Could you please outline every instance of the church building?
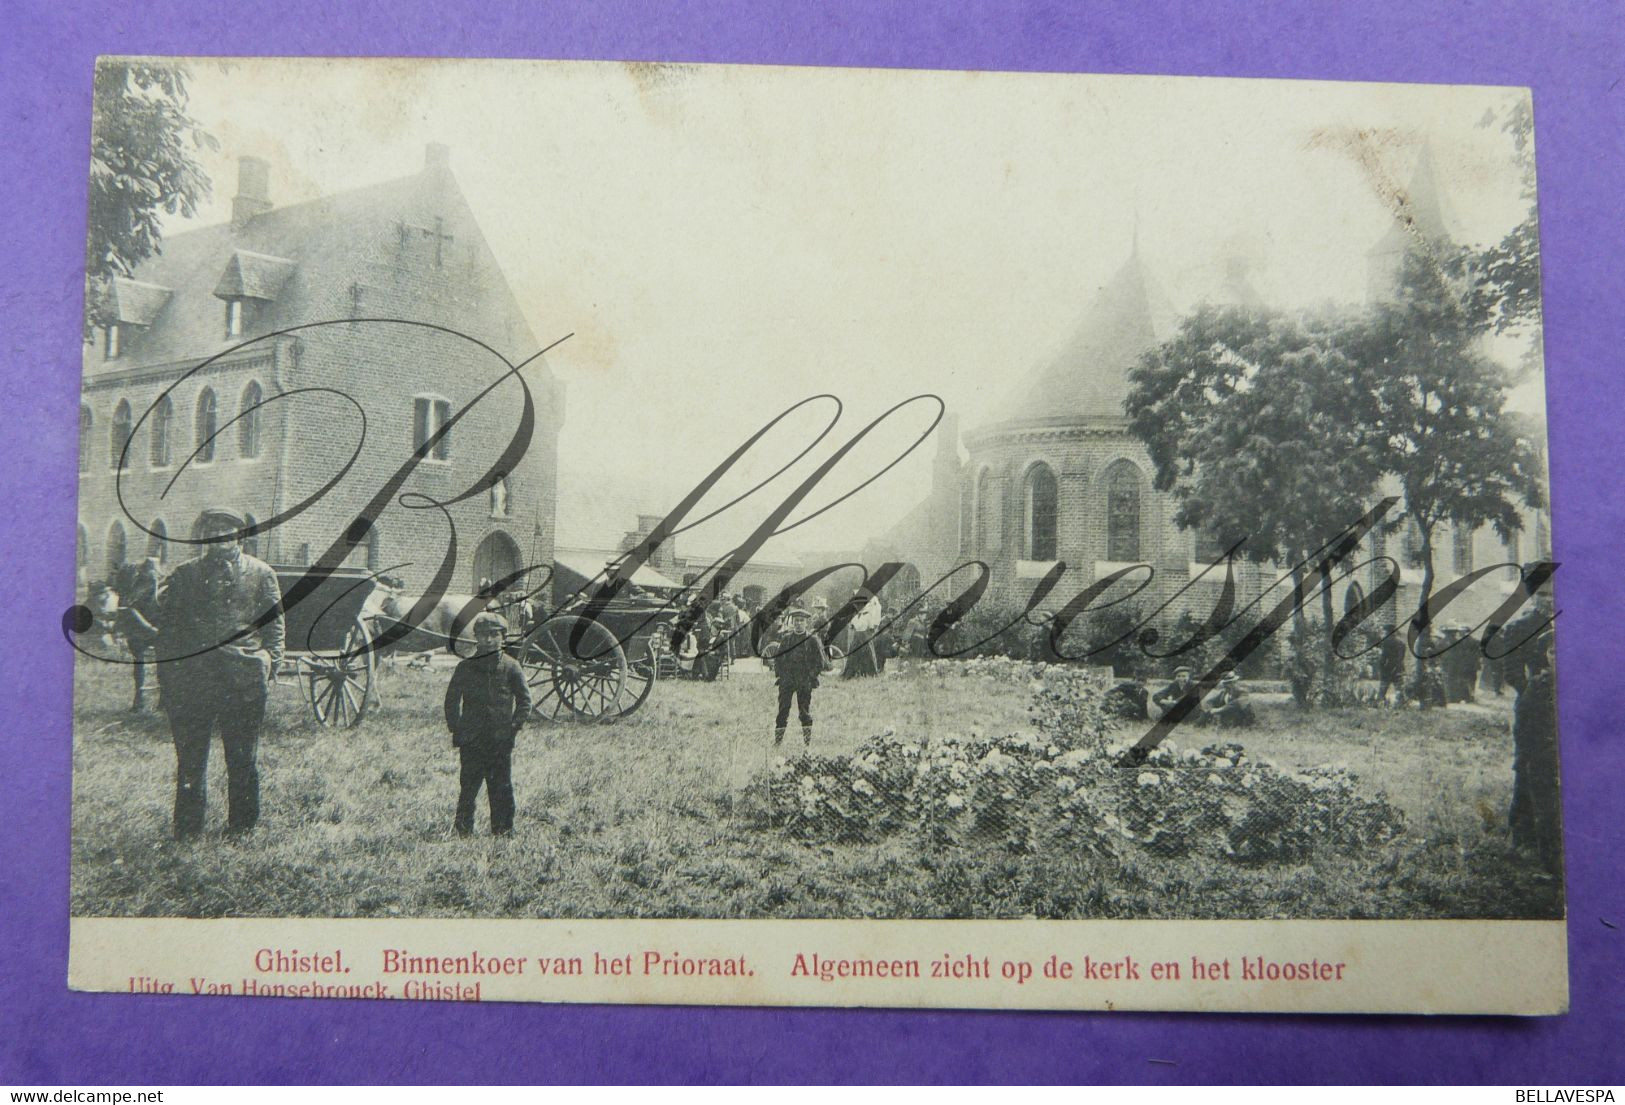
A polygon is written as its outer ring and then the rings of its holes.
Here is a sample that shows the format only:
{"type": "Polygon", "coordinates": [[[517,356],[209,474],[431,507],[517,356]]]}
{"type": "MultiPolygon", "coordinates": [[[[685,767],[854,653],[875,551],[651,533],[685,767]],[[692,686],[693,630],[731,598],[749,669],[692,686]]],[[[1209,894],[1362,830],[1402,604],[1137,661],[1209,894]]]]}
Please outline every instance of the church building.
{"type": "MultiPolygon", "coordinates": [[[[1171,337],[1179,322],[1161,294],[1135,242],[1127,260],[1089,302],[1068,344],[1013,389],[1013,402],[985,423],[962,435],[953,415],[940,424],[931,493],[918,507],[865,550],[866,564],[901,560],[928,587],[957,565],[981,560],[991,572],[984,604],[1017,609],[1027,604],[1040,581],[1061,561],[1067,570],[1042,606],[1056,609],[1098,579],[1133,564],[1150,564],[1157,574],[1137,600],[1147,613],[1182,591],[1174,606],[1204,617],[1213,608],[1224,579],[1223,565],[1193,584],[1224,552],[1216,543],[1175,525],[1176,500],[1153,487],[1154,467],[1124,414],[1130,371],[1147,352],[1171,337]]],[[[1412,177],[1406,219],[1396,223],[1367,253],[1368,299],[1391,295],[1405,251],[1412,242],[1453,239],[1430,152],[1424,148],[1412,177]]],[[[1435,533],[1436,589],[1478,566],[1550,556],[1546,513],[1528,510],[1524,528],[1507,544],[1490,528],[1435,533]]],[[[1414,612],[1421,581],[1419,534],[1401,532],[1396,539],[1376,535],[1350,565],[1387,550],[1400,564],[1402,581],[1395,614],[1400,620],[1414,612]]],[[[1477,622],[1512,591],[1517,572],[1509,570],[1490,586],[1477,586],[1452,607],[1446,621],[1477,622]]],[[[1263,305],[1243,266],[1232,260],[1210,303],[1249,307],[1263,305]]],[[[1236,562],[1239,602],[1251,602],[1286,569],[1236,562]]],[[[1374,568],[1338,585],[1333,604],[1338,614],[1356,604],[1380,579],[1374,568]]],[[[963,590],[973,577],[966,571],[935,594],[941,602],[963,590]]]]}
{"type": "Polygon", "coordinates": [[[281,208],[273,204],[268,163],[244,156],[230,222],[166,235],[157,254],[111,285],[110,323],[85,347],[80,422],[78,547],[81,581],[105,577],[124,562],[157,555],[167,569],[199,552],[187,544],[201,511],[212,504],[234,508],[256,524],[295,512],[247,543],[251,552],[278,566],[306,566],[349,535],[349,564],[400,576],[413,591],[429,584],[455,538],[457,592],[553,558],[558,435],[564,414],[562,386],[541,358],[522,366],[537,418],[529,450],[492,487],[455,502],[493,471],[519,427],[522,389],[509,370],[541,349],[454,177],[447,147],[432,144],[419,173],[281,208]],[[402,465],[472,401],[489,392],[434,443],[368,528],[354,522],[402,465]]]}

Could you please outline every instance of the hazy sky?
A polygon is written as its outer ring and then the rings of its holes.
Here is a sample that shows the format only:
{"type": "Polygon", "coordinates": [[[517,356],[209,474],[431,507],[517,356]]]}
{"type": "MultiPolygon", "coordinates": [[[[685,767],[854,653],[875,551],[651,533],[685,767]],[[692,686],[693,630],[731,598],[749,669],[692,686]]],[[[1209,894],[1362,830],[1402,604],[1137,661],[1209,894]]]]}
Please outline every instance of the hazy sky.
{"type": "MultiPolygon", "coordinates": [[[[1495,241],[1523,215],[1510,139],[1480,121],[1523,94],[1510,89],[1129,77],[575,63],[194,61],[192,112],[222,144],[206,161],[216,190],[199,221],[228,219],[238,155],[268,158],[278,205],[419,171],[426,142],[450,144],[453,170],[541,341],[575,333],[548,361],[569,388],[560,464],[565,496],[615,503],[612,531],[632,526],[631,504],[659,511],[767,418],[807,395],[832,391],[847,409],[833,440],[912,394],[937,393],[973,427],[1070,335],[1091,295],[1126,259],[1137,224],[1141,253],[1174,307],[1184,310],[1218,288],[1227,254],[1245,255],[1254,287],[1274,305],[1362,299],[1366,251],[1390,225],[1383,195],[1407,183],[1422,140],[1430,141],[1457,235],[1466,242],[1495,241]]],[[[914,504],[927,486],[933,441],[868,490],[785,540],[792,547],[854,547],[914,504]]],[[[869,453],[893,455],[924,427],[918,418],[869,453]]],[[[739,528],[720,520],[689,547],[717,548],[739,528]]]]}

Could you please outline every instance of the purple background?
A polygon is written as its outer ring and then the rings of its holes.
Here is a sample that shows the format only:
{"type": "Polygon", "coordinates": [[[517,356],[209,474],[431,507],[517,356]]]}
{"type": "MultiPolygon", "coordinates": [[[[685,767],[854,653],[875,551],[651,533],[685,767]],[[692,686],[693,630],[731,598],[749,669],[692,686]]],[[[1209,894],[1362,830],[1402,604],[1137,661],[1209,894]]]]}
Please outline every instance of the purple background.
{"type": "Polygon", "coordinates": [[[906,5],[701,2],[669,5],[398,2],[355,4],[336,20],[319,2],[190,0],[149,5],[13,0],[0,49],[7,201],[0,216],[4,326],[0,512],[0,658],[0,1083],[739,1081],[1471,1081],[1526,1084],[1625,1080],[1625,918],[1617,821],[1625,777],[1616,686],[1622,669],[1613,556],[1625,500],[1613,466],[1621,456],[1622,340],[1625,21],[1613,3],[1351,1],[1336,8],[1276,2],[1017,4],[931,0],[906,5]],[[377,1004],[72,994],[66,990],[71,655],[57,627],[73,593],[76,423],[84,204],[92,63],[97,53],[501,56],[1318,78],[1533,86],[1536,106],[1558,583],[1561,711],[1569,856],[1572,1013],[1553,1019],[1318,1018],[377,1004]]]}

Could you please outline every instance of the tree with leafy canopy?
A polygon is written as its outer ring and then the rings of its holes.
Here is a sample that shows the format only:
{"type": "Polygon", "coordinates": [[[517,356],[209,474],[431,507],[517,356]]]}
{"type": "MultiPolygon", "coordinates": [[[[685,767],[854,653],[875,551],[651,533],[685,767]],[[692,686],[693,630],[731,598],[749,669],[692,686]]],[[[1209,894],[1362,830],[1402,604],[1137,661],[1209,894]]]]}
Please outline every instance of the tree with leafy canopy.
{"type": "Polygon", "coordinates": [[[1341,343],[1372,388],[1374,430],[1383,469],[1400,487],[1402,510],[1389,526],[1415,525],[1422,575],[1418,613],[1413,623],[1423,642],[1417,651],[1425,656],[1430,627],[1427,609],[1436,578],[1435,543],[1441,526],[1451,523],[1470,532],[1488,524],[1506,541],[1521,525],[1520,505],[1533,509],[1544,507],[1544,473],[1539,425],[1505,409],[1512,373],[1483,353],[1483,337],[1495,326],[1489,298],[1479,292],[1484,276],[1472,251],[1434,246],[1411,251],[1404,260],[1395,296],[1373,307],[1347,328],[1341,343]]]}
{"type": "Polygon", "coordinates": [[[1525,93],[1503,112],[1491,111],[1485,115],[1484,126],[1500,122],[1503,133],[1511,138],[1514,156],[1520,175],[1520,195],[1526,206],[1525,217],[1496,244],[1484,251],[1475,260],[1480,276],[1472,288],[1476,309],[1490,322],[1497,334],[1520,333],[1528,336],[1530,355],[1538,354],[1541,334],[1539,236],[1537,212],[1532,102],[1525,93]]]}
{"type": "MultiPolygon", "coordinates": [[[[1175,496],[1177,526],[1207,533],[1222,548],[1237,547],[1244,560],[1291,564],[1294,587],[1302,587],[1304,570],[1319,571],[1324,635],[1321,698],[1334,700],[1331,644],[1333,563],[1312,556],[1367,510],[1381,472],[1376,446],[1374,396],[1339,343],[1347,320],[1330,313],[1289,313],[1230,307],[1202,307],[1186,319],[1173,339],[1148,353],[1131,373],[1131,392],[1126,404],[1132,433],[1145,444],[1155,469],[1154,486],[1175,496]]],[[[1301,606],[1294,613],[1302,640],[1307,629],[1301,606]]],[[[1229,611],[1215,611],[1215,624],[1229,617],[1229,611]]]]}
{"type": "Polygon", "coordinates": [[[194,216],[211,192],[211,182],[196,159],[197,151],[218,149],[218,143],[188,113],[187,69],[173,63],[102,60],[94,75],[92,141],[86,257],[85,341],[91,341],[93,330],[112,321],[108,292],[114,276],[130,276],[139,263],[160,251],[162,215],[194,216]]]}

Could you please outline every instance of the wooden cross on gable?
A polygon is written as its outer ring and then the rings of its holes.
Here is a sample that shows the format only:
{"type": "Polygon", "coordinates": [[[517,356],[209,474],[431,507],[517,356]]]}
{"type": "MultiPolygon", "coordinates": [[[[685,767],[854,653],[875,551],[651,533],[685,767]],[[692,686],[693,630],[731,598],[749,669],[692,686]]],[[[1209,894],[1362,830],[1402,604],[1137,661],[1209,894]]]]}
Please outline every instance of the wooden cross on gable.
{"type": "Polygon", "coordinates": [[[435,251],[435,264],[437,268],[444,266],[444,244],[454,241],[454,236],[444,230],[444,219],[436,216],[433,228],[410,225],[404,222],[398,224],[402,244],[404,248],[412,231],[417,231],[423,235],[434,239],[435,251]]]}

